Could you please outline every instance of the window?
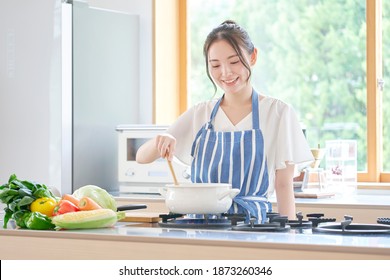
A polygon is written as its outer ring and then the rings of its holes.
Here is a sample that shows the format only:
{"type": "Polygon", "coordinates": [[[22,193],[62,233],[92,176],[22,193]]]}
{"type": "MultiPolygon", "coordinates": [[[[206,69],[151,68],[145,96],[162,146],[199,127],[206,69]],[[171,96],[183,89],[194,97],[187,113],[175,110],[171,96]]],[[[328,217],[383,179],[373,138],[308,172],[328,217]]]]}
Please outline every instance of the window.
{"type": "MultiPolygon", "coordinates": [[[[229,18],[235,20],[247,30],[259,52],[258,62],[253,71],[252,82],[255,88],[264,94],[274,96],[290,103],[297,112],[300,119],[305,126],[308,142],[312,147],[325,146],[325,140],[344,139],[357,139],[359,181],[384,181],[386,177],[374,176],[383,170],[390,171],[390,163],[385,160],[383,166],[377,164],[382,153],[384,158],[390,158],[390,134],[389,127],[390,113],[383,109],[383,139],[381,133],[382,129],[373,130],[379,108],[369,105],[376,92],[376,84],[372,88],[372,81],[376,82],[377,73],[374,66],[378,54],[371,49],[381,42],[367,43],[369,34],[374,38],[378,25],[365,19],[373,10],[375,19],[381,9],[376,8],[382,1],[352,0],[348,1],[336,0],[319,1],[313,0],[300,1],[280,0],[276,1],[262,0],[187,0],[187,18],[190,56],[188,87],[188,106],[213,97],[214,90],[205,72],[205,65],[202,51],[203,43],[209,31],[218,24],[229,18]],[[367,61],[367,52],[370,58],[375,62],[367,61]],[[378,146],[383,140],[383,148],[378,146]]],[[[384,75],[390,71],[390,61],[386,55],[390,48],[390,37],[383,32],[383,51],[384,75]]],[[[390,1],[383,1],[383,31],[390,29],[390,1]]],[[[383,107],[390,102],[389,97],[384,96],[383,107]]]]}
{"type": "MultiPolygon", "coordinates": [[[[387,80],[390,75],[390,1],[382,1],[382,34],[383,38],[382,51],[383,75],[383,80],[387,80]]],[[[383,110],[383,170],[386,172],[390,172],[390,110],[383,110]]],[[[384,88],[383,95],[383,104],[382,108],[390,108],[390,95],[389,86],[388,82],[384,88]]]]}

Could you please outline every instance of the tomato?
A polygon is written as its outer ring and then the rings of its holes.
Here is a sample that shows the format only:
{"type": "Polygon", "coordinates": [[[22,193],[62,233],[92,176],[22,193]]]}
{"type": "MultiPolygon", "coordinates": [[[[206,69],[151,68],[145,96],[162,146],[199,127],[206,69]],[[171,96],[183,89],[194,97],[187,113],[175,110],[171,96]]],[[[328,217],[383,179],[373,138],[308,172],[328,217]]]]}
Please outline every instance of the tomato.
{"type": "Polygon", "coordinates": [[[53,210],[52,216],[55,216],[60,215],[71,212],[75,212],[80,211],[79,207],[70,201],[61,199],[59,202],[55,207],[53,210]]]}
{"type": "Polygon", "coordinates": [[[31,203],[30,208],[31,212],[38,212],[45,215],[49,217],[51,217],[53,213],[53,211],[57,204],[57,201],[53,198],[46,197],[42,197],[37,199],[31,203]]]}

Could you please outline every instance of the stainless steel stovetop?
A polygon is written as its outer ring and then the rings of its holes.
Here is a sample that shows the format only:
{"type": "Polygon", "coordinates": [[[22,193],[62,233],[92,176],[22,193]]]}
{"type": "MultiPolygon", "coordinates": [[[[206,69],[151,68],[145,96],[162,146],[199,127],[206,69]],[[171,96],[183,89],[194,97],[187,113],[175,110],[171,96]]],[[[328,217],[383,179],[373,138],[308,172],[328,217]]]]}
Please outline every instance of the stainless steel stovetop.
{"type": "Polygon", "coordinates": [[[288,220],[288,218],[277,213],[267,213],[267,222],[263,224],[257,224],[252,220],[246,224],[244,215],[230,215],[224,214],[219,216],[213,215],[203,215],[203,217],[189,215],[171,214],[164,214],[159,216],[163,219],[157,225],[162,228],[222,230],[229,231],[256,232],[273,232],[314,233],[347,235],[379,235],[384,234],[390,236],[390,218],[378,218],[375,224],[365,224],[353,223],[353,217],[346,215],[343,221],[337,222],[335,218],[328,218],[320,213],[316,213],[306,214],[306,220],[301,212],[296,214],[297,220],[288,220]]]}

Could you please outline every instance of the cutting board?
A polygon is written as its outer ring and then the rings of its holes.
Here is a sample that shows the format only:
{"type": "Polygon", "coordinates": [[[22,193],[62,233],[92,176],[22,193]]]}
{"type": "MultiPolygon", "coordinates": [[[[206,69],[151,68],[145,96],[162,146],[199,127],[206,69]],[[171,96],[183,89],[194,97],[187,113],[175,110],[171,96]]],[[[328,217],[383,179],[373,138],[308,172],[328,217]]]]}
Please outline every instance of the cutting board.
{"type": "Polygon", "coordinates": [[[295,199],[296,198],[316,198],[314,199],[323,198],[329,198],[334,196],[336,194],[334,193],[310,193],[298,192],[294,192],[295,199]]]}
{"type": "Polygon", "coordinates": [[[123,222],[135,222],[150,223],[154,223],[159,222],[161,218],[159,218],[159,216],[161,213],[141,212],[126,212],[126,214],[125,218],[120,221],[123,222]]]}

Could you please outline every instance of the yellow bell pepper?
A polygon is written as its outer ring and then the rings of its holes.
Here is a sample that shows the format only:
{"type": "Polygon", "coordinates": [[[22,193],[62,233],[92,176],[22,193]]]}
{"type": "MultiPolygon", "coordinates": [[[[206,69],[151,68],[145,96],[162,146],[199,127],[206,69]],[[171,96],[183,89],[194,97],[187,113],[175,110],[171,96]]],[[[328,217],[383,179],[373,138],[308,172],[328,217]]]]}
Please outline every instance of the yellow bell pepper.
{"type": "Polygon", "coordinates": [[[57,202],[54,198],[46,197],[42,197],[35,200],[31,203],[30,208],[31,212],[38,212],[45,215],[49,217],[53,216],[53,212],[56,206],[57,206],[57,202]]]}

